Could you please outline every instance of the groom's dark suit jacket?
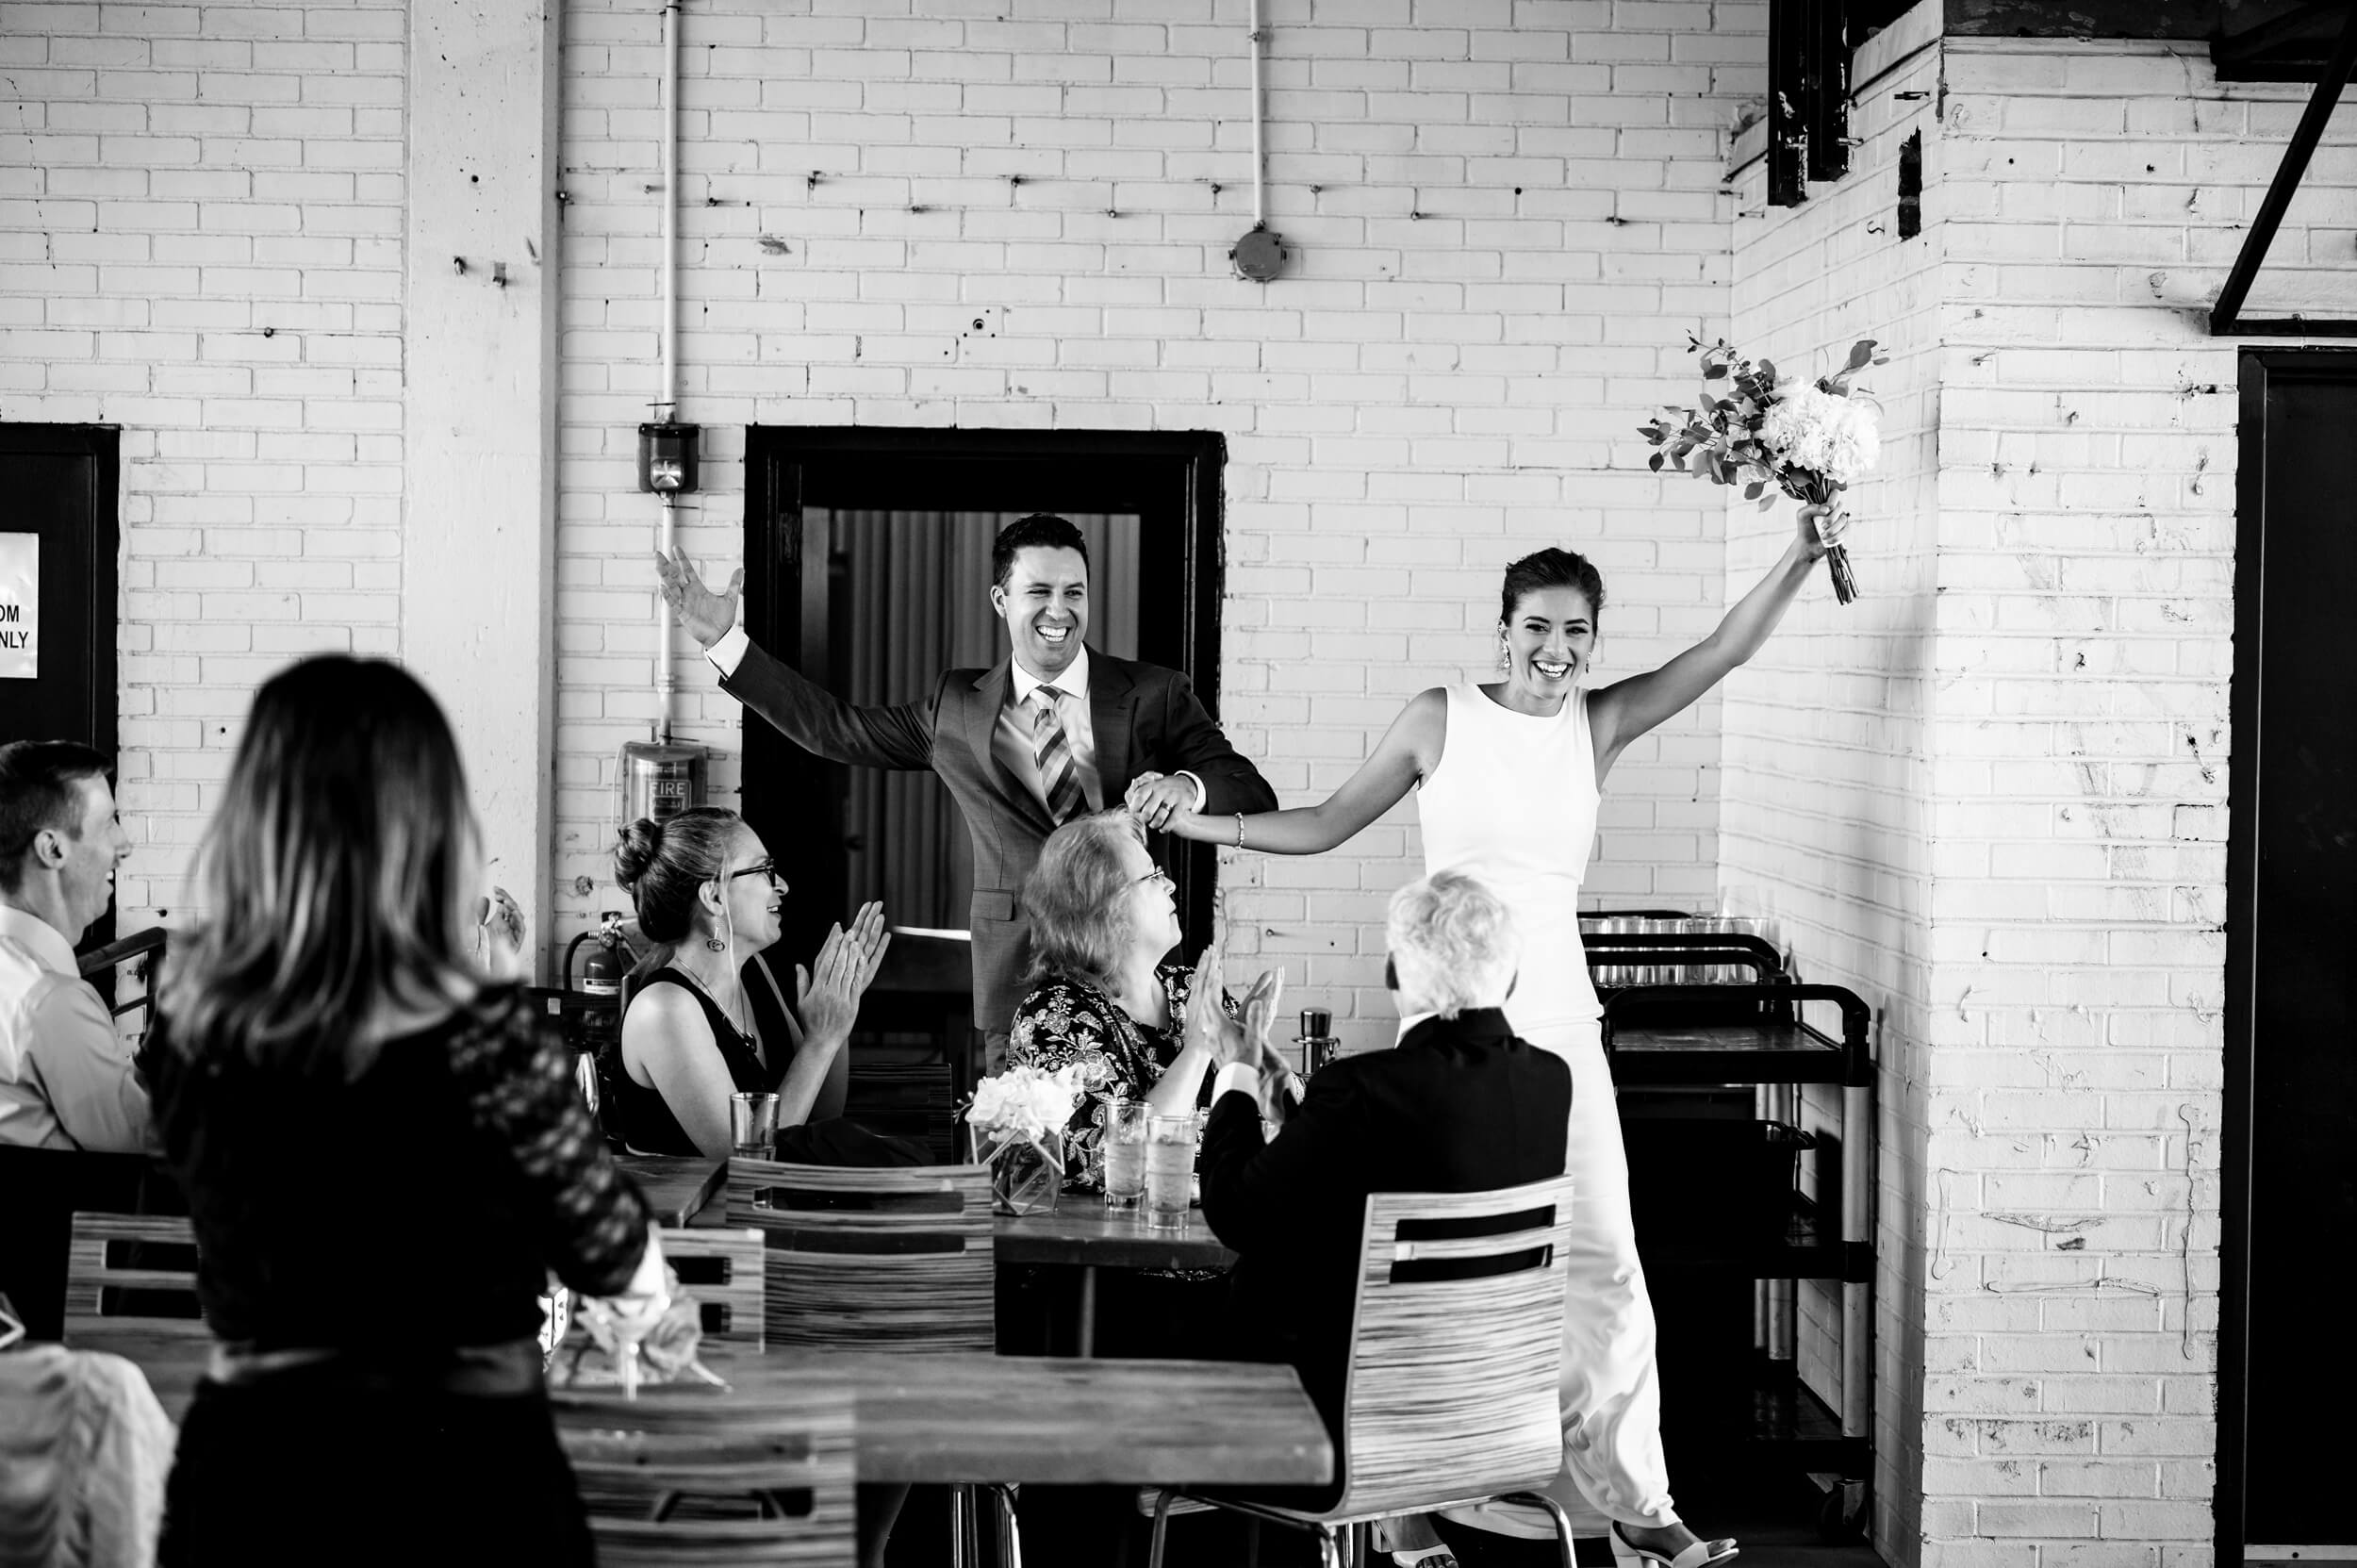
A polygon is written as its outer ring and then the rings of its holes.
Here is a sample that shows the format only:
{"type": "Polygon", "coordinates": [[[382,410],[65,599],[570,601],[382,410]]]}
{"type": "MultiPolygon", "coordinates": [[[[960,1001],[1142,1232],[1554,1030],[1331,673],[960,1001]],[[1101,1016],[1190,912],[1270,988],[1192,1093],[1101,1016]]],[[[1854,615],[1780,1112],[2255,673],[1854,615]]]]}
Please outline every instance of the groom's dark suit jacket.
{"type": "MultiPolygon", "coordinates": [[[[893,706],[857,707],[809,681],[753,644],[722,686],[804,751],[840,763],[900,769],[931,769],[939,775],[964,815],[973,849],[975,885],[971,907],[976,1027],[987,1032],[1005,1032],[1018,1002],[1026,928],[1016,900],[1053,825],[1044,803],[993,754],[992,736],[1011,689],[1011,664],[1004,659],[992,668],[946,670],[926,701],[893,706]]],[[[1186,676],[1165,668],[1110,656],[1091,647],[1089,701],[1096,767],[1106,805],[1118,804],[1137,773],[1191,771],[1204,782],[1208,814],[1256,813],[1277,809],[1276,796],[1252,765],[1234,751],[1195,697],[1186,676]]]]}
{"type": "Polygon", "coordinates": [[[1218,1238],[1241,1256],[1230,1275],[1230,1350],[1241,1358],[1291,1362],[1339,1443],[1356,1281],[1367,1197],[1377,1192],[1475,1192],[1514,1186],[1563,1174],[1573,1081],[1564,1061],[1513,1036],[1503,1011],[1487,1008],[1415,1025],[1393,1048],[1337,1059],[1311,1076],[1303,1100],[1273,1142],[1266,1142],[1253,1098],[1233,1090],[1218,1098],[1207,1126],[1200,1169],[1204,1216],[1218,1238]]]}

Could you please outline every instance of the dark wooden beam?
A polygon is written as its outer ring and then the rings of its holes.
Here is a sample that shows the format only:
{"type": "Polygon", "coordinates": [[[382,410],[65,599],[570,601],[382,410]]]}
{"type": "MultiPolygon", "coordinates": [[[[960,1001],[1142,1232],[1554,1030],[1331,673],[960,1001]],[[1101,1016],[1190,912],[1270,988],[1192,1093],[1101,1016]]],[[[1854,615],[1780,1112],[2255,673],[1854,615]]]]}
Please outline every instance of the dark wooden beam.
{"type": "MultiPolygon", "coordinates": [[[[2250,335],[2257,325],[2238,323],[2239,312],[2304,173],[2324,129],[2357,62],[2357,0],[2340,0],[2346,14],[2334,52],[2325,66],[2214,309],[2211,321],[2212,336],[2250,335]]],[[[2322,322],[2298,325],[2295,329],[2300,335],[2349,336],[2322,322]]],[[[2270,322],[2271,326],[2282,331],[2282,323],[2270,322]]]]}
{"type": "Polygon", "coordinates": [[[1771,206],[1795,206],[1806,199],[1809,93],[1808,68],[1810,0],[1770,0],[1769,34],[1769,96],[1767,117],[1768,201],[1771,206]]]}
{"type": "Polygon", "coordinates": [[[1806,173],[1811,180],[1838,180],[1846,173],[1849,164],[1848,106],[1851,54],[1847,34],[1845,0],[1808,0],[1809,57],[1807,61],[1806,173]]]}

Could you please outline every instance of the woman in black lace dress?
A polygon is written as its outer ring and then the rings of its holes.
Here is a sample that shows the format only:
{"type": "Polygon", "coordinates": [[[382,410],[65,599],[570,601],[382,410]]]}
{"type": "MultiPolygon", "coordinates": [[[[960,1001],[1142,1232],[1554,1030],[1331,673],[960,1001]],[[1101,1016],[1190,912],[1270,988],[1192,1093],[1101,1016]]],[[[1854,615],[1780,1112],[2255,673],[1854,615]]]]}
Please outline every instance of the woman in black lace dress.
{"type": "MultiPolygon", "coordinates": [[[[551,1270],[582,1292],[661,1302],[664,1266],[640,1196],[612,1164],[574,1088],[568,1053],[518,986],[494,980],[474,955],[483,864],[453,736],[430,695],[394,665],[331,656],[299,663],[259,691],[196,871],[204,923],[176,944],[148,1058],[167,1154],[189,1197],[200,1251],[199,1286],[216,1353],[185,1422],[169,1487],[160,1559],[166,1565],[281,1562],[589,1563],[594,1554],[540,1383],[539,1297],[551,1270]]],[[[502,918],[488,933],[490,966],[514,972],[521,920],[502,918]]]]}

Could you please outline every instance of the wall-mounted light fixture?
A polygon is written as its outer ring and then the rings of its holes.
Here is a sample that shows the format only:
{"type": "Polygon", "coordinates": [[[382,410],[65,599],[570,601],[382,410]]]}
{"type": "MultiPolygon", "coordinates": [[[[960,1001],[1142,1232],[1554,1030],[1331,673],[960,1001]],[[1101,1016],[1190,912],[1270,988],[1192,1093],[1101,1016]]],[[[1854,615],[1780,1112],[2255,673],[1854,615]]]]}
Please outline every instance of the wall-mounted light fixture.
{"type": "Polygon", "coordinates": [[[673,496],[695,492],[699,487],[699,456],[700,426],[667,421],[638,425],[637,487],[662,496],[668,503],[673,496]]]}

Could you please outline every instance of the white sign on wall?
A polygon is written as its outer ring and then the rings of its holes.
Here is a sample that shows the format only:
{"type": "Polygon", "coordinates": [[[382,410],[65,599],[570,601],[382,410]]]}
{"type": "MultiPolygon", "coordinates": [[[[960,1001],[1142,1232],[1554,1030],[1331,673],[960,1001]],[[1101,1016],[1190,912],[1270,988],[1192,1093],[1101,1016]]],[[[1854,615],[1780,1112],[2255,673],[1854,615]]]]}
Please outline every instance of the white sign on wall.
{"type": "Polygon", "coordinates": [[[38,675],[39,535],[10,532],[0,534],[0,679],[35,679],[38,675]]]}

